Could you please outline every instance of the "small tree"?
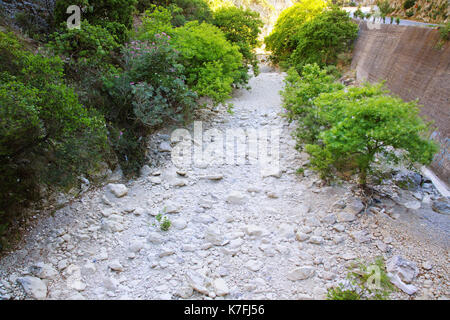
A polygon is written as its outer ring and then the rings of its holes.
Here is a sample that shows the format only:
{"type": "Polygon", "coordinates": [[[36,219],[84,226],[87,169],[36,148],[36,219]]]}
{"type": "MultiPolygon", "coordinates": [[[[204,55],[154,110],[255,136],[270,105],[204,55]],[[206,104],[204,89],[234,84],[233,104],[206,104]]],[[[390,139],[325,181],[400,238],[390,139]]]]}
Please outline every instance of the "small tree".
{"type": "Polygon", "coordinates": [[[394,163],[402,159],[412,164],[416,162],[423,164],[429,164],[437,150],[437,144],[423,137],[428,133],[429,126],[419,117],[419,109],[416,102],[405,102],[398,98],[390,96],[379,84],[375,86],[367,84],[364,86],[323,94],[313,101],[319,107],[319,116],[322,121],[329,124],[329,129],[322,131],[319,135],[319,142],[313,145],[307,145],[306,150],[311,156],[311,166],[322,173],[322,176],[330,176],[333,170],[343,171],[350,169],[358,174],[360,186],[365,187],[367,183],[367,177],[377,156],[394,163]]]}

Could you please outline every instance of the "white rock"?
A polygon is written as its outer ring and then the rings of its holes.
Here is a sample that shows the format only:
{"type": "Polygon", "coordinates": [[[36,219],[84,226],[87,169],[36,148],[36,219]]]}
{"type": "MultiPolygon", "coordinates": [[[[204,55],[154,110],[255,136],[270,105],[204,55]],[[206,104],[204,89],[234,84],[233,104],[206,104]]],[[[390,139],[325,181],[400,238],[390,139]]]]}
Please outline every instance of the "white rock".
{"type": "Polygon", "coordinates": [[[330,225],[334,224],[337,220],[337,218],[335,214],[329,214],[322,218],[322,222],[323,222],[330,225]]]}
{"type": "Polygon", "coordinates": [[[324,240],[323,237],[319,236],[311,236],[309,242],[310,243],[319,245],[323,244],[324,240]]]}
{"type": "Polygon", "coordinates": [[[172,221],[172,226],[176,229],[181,230],[186,228],[187,226],[187,221],[184,219],[180,218],[172,221]]]}
{"type": "Polygon", "coordinates": [[[404,292],[408,294],[408,295],[412,295],[417,292],[418,288],[413,285],[409,285],[404,283],[400,278],[398,274],[395,274],[389,273],[387,274],[392,284],[393,284],[404,292]]]}
{"type": "Polygon", "coordinates": [[[111,183],[107,186],[111,192],[117,197],[119,198],[123,197],[128,194],[128,189],[125,185],[121,184],[113,184],[111,183]]]}
{"type": "Polygon", "coordinates": [[[224,296],[228,294],[229,294],[230,291],[225,280],[221,278],[218,278],[213,281],[213,285],[215,292],[217,296],[224,296]]]}
{"type": "Polygon", "coordinates": [[[224,238],[218,231],[216,226],[209,226],[205,232],[205,240],[213,244],[218,246],[223,244],[224,240],[224,238]]]}
{"type": "Polygon", "coordinates": [[[35,276],[42,279],[46,279],[53,280],[57,277],[58,273],[56,269],[52,266],[48,264],[44,264],[43,262],[38,262],[30,267],[30,272],[35,276]]]}
{"type": "Polygon", "coordinates": [[[119,260],[118,259],[114,259],[116,260],[111,261],[108,265],[109,268],[113,271],[121,272],[124,271],[123,267],[119,260]]]}
{"type": "Polygon", "coordinates": [[[263,266],[263,263],[259,261],[255,260],[249,260],[245,265],[248,269],[255,272],[260,270],[263,266]]]}
{"type": "Polygon", "coordinates": [[[288,273],[287,278],[292,281],[303,280],[313,277],[315,275],[315,271],[314,267],[310,266],[305,266],[303,267],[295,268],[288,273]]]}
{"type": "Polygon", "coordinates": [[[348,261],[349,260],[353,260],[357,258],[356,254],[350,252],[346,252],[348,253],[343,253],[345,254],[341,255],[341,258],[348,261]]]}
{"type": "Polygon", "coordinates": [[[417,266],[414,262],[406,260],[400,256],[396,255],[389,259],[386,263],[386,270],[390,273],[398,276],[400,280],[406,283],[411,283],[415,277],[419,274],[419,270],[417,266]]]}
{"type": "Polygon", "coordinates": [[[290,224],[286,223],[281,223],[281,224],[277,226],[277,232],[280,237],[287,238],[294,238],[295,235],[294,230],[294,226],[290,224]]]}
{"type": "Polygon", "coordinates": [[[231,191],[228,195],[226,199],[227,202],[231,204],[236,204],[238,205],[243,204],[245,203],[247,199],[241,192],[237,191],[231,191]]]}
{"type": "Polygon", "coordinates": [[[350,222],[356,220],[356,218],[355,214],[348,212],[342,211],[337,214],[337,218],[338,222],[350,222]]]}
{"type": "Polygon", "coordinates": [[[310,236],[308,234],[301,232],[297,232],[296,235],[296,239],[301,242],[308,240],[310,236]]]}
{"type": "Polygon", "coordinates": [[[420,209],[421,205],[421,202],[420,201],[416,201],[412,200],[414,201],[410,201],[403,204],[406,208],[414,210],[416,210],[420,209]]]}
{"type": "Polygon", "coordinates": [[[165,141],[161,142],[159,146],[159,150],[162,152],[170,152],[172,151],[172,147],[171,147],[170,143],[169,143],[165,141]]]}
{"type": "Polygon", "coordinates": [[[211,281],[204,275],[196,271],[190,270],[186,272],[186,277],[189,284],[193,289],[203,294],[208,295],[209,293],[208,287],[211,285],[211,281]]]}
{"type": "Polygon", "coordinates": [[[247,235],[252,236],[258,236],[256,237],[262,236],[265,231],[265,229],[259,226],[255,225],[247,225],[244,227],[244,231],[247,235]]]}
{"type": "Polygon", "coordinates": [[[165,204],[164,209],[165,213],[169,214],[173,214],[181,212],[182,206],[178,204],[173,201],[167,201],[165,204]]]}
{"type": "Polygon", "coordinates": [[[422,267],[426,270],[431,270],[433,267],[432,263],[429,261],[425,261],[422,265],[422,267]]]}
{"type": "Polygon", "coordinates": [[[38,278],[30,276],[26,276],[26,277],[19,278],[18,277],[17,282],[21,284],[27,294],[28,295],[35,299],[41,300],[46,298],[47,296],[47,286],[45,282],[38,278]]]}
{"type": "Polygon", "coordinates": [[[155,244],[160,244],[164,242],[164,237],[160,234],[156,232],[151,232],[148,234],[147,241],[152,243],[155,244]]]}
{"type": "Polygon", "coordinates": [[[140,175],[141,177],[145,177],[151,174],[151,170],[149,166],[148,165],[144,165],[140,170],[140,175]]]}
{"type": "Polygon", "coordinates": [[[361,200],[355,198],[348,201],[348,202],[346,206],[346,211],[355,215],[359,213],[363,210],[365,209],[365,207],[361,200]]]}

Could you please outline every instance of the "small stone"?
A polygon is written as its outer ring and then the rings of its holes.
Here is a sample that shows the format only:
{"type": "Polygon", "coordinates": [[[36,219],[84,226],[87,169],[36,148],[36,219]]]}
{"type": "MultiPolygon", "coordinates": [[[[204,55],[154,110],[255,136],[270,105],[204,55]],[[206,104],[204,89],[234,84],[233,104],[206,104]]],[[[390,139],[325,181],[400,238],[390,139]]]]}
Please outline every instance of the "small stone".
{"type": "Polygon", "coordinates": [[[221,174],[215,174],[211,175],[207,175],[199,177],[201,179],[203,179],[215,181],[221,180],[223,179],[223,175],[221,174]]]}
{"type": "Polygon", "coordinates": [[[349,253],[346,253],[342,255],[341,254],[341,258],[348,261],[351,260],[355,260],[357,258],[356,254],[348,252],[349,253]]]}
{"type": "Polygon", "coordinates": [[[346,211],[355,215],[359,213],[363,210],[365,209],[365,207],[361,200],[354,198],[347,203],[346,207],[346,211]]]}
{"type": "Polygon", "coordinates": [[[356,220],[356,218],[355,214],[348,212],[342,211],[344,212],[340,212],[337,214],[337,218],[338,222],[351,222],[355,220],[356,220]]]}
{"type": "Polygon", "coordinates": [[[158,185],[162,183],[162,179],[156,176],[151,176],[153,177],[149,177],[149,181],[154,185],[158,185]]]}
{"type": "Polygon", "coordinates": [[[221,278],[218,278],[213,281],[213,285],[215,292],[216,295],[219,296],[224,296],[228,294],[229,294],[230,291],[225,280],[221,278]]]}
{"type": "Polygon", "coordinates": [[[315,271],[314,267],[310,266],[305,266],[303,267],[295,268],[288,273],[287,278],[292,281],[303,280],[309,279],[310,278],[314,276],[315,272],[315,271]]]}
{"type": "Polygon", "coordinates": [[[181,205],[178,204],[172,201],[167,201],[165,204],[164,208],[164,212],[168,214],[173,214],[178,213],[180,212],[182,208],[181,205]]]}
{"type": "Polygon", "coordinates": [[[433,267],[431,262],[429,261],[425,261],[422,265],[423,269],[427,270],[431,270],[433,267]]]}
{"type": "Polygon", "coordinates": [[[247,235],[252,236],[258,236],[256,237],[262,236],[262,235],[265,231],[263,228],[255,225],[247,225],[244,227],[244,231],[247,235]]]}
{"type": "Polygon", "coordinates": [[[245,203],[247,199],[246,198],[241,192],[237,191],[231,191],[228,195],[226,199],[226,202],[233,204],[240,205],[245,203]]]}
{"type": "Polygon", "coordinates": [[[421,202],[419,201],[410,201],[405,203],[404,202],[404,206],[409,209],[416,210],[420,209],[421,205],[421,202]]]}
{"type": "Polygon", "coordinates": [[[311,236],[309,242],[310,243],[319,245],[323,244],[324,240],[323,237],[319,236],[311,236]]]}
{"type": "Polygon", "coordinates": [[[216,226],[212,226],[208,227],[205,233],[205,240],[213,244],[218,246],[223,245],[224,241],[224,237],[220,234],[216,228],[216,226]]]}
{"type": "Polygon", "coordinates": [[[309,239],[309,235],[305,233],[301,232],[297,232],[296,235],[296,239],[301,242],[305,241],[309,239]]]}
{"type": "Polygon", "coordinates": [[[111,192],[118,198],[124,197],[128,193],[128,189],[125,185],[121,184],[113,184],[111,183],[107,186],[111,192]]]}
{"type": "Polygon", "coordinates": [[[411,283],[415,277],[419,274],[418,268],[414,262],[405,259],[400,256],[396,255],[389,259],[386,263],[386,270],[390,273],[398,276],[400,280],[406,283],[411,283]]]}
{"type": "Polygon", "coordinates": [[[211,282],[206,276],[196,271],[190,270],[186,272],[186,277],[189,284],[193,289],[203,294],[208,295],[209,293],[208,287],[210,286],[210,282],[211,282]]]}
{"type": "Polygon", "coordinates": [[[123,272],[124,271],[123,267],[120,262],[120,261],[116,259],[116,260],[111,261],[108,265],[109,268],[113,271],[119,272],[123,272]]]}
{"type": "Polygon", "coordinates": [[[38,262],[30,267],[30,273],[39,278],[44,279],[55,280],[58,274],[58,273],[54,267],[48,264],[44,264],[43,262],[38,262]]]}
{"type": "Polygon", "coordinates": [[[322,218],[322,222],[323,222],[330,225],[334,224],[337,220],[337,218],[335,214],[329,214],[322,218]]]}
{"type": "Polygon", "coordinates": [[[156,232],[150,232],[147,238],[147,241],[152,243],[155,244],[160,244],[164,242],[164,239],[162,235],[156,232]]]}
{"type": "Polygon", "coordinates": [[[337,224],[333,226],[333,230],[337,231],[338,232],[344,232],[345,230],[345,226],[342,224],[337,224]]]}
{"type": "Polygon", "coordinates": [[[263,266],[263,263],[256,260],[249,260],[245,265],[248,269],[255,272],[260,270],[263,266]]]}
{"type": "Polygon", "coordinates": [[[165,141],[161,142],[159,146],[159,150],[162,152],[170,152],[172,151],[172,147],[171,147],[170,143],[169,143],[165,141]]]}
{"type": "Polygon", "coordinates": [[[187,226],[187,221],[184,219],[180,218],[172,221],[172,225],[175,229],[182,230],[186,228],[187,226]]]}

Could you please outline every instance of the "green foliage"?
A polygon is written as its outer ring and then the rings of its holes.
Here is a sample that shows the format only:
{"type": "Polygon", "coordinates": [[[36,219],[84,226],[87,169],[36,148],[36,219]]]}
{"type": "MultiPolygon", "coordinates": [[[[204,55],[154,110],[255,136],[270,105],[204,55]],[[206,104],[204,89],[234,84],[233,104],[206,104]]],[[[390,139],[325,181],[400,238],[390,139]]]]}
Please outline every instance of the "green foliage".
{"type": "Polygon", "coordinates": [[[54,14],[55,26],[60,26],[62,22],[64,24],[70,15],[65,12],[70,5],[78,5],[82,10],[81,16],[83,20],[87,20],[90,24],[104,27],[114,36],[116,41],[123,44],[128,38],[128,30],[133,26],[133,13],[135,10],[136,0],[57,0],[55,4],[55,9],[54,14]]]}
{"type": "Polygon", "coordinates": [[[297,37],[295,36],[304,23],[310,20],[322,12],[326,7],[326,1],[318,0],[303,0],[296,3],[282,12],[278,18],[271,34],[265,38],[266,48],[272,52],[272,60],[275,62],[286,61],[297,46],[297,37]]]}
{"type": "Polygon", "coordinates": [[[445,42],[446,41],[450,40],[450,22],[447,22],[447,23],[439,27],[439,29],[441,40],[445,42]]]}
{"type": "Polygon", "coordinates": [[[205,0],[139,0],[137,7],[139,12],[143,12],[155,6],[159,6],[164,7],[168,9],[172,9],[173,12],[171,21],[172,25],[177,27],[183,25],[189,21],[210,22],[212,18],[212,12],[208,4],[205,0]],[[174,10],[176,8],[179,10],[174,10]]]}
{"type": "Polygon", "coordinates": [[[111,73],[115,73],[116,68],[119,64],[120,45],[114,38],[107,29],[100,26],[91,25],[88,21],[83,21],[80,29],[71,29],[63,28],[50,36],[50,41],[46,47],[57,54],[63,59],[65,72],[67,80],[75,89],[82,104],[92,107],[96,107],[104,102],[104,98],[101,91],[103,85],[102,81],[102,77],[111,73]]]}
{"type": "MultiPolygon", "coordinates": [[[[155,218],[158,223],[161,230],[164,231],[168,231],[172,224],[172,222],[165,216],[163,216],[160,212],[155,218]]],[[[155,223],[152,225],[156,227],[158,225],[155,223]]]]}
{"type": "Polygon", "coordinates": [[[377,5],[380,11],[382,17],[385,17],[390,14],[396,9],[392,7],[391,8],[389,1],[387,0],[378,0],[377,3],[377,5]]]}
{"type": "Polygon", "coordinates": [[[384,260],[382,257],[377,257],[373,263],[369,265],[360,263],[355,266],[351,266],[351,270],[348,272],[347,277],[349,283],[346,287],[341,282],[337,287],[329,288],[327,296],[327,300],[386,300],[395,289],[391,283],[387,275],[384,260]]]}
{"type": "Polygon", "coordinates": [[[337,63],[339,54],[348,51],[358,32],[358,26],[352,22],[347,12],[334,7],[330,10],[325,11],[309,21],[304,23],[299,29],[295,37],[297,45],[289,60],[300,72],[305,64],[317,63],[321,66],[337,63]]]}
{"type": "Polygon", "coordinates": [[[180,53],[180,63],[185,66],[185,73],[187,80],[187,84],[200,96],[207,96],[217,103],[223,102],[230,97],[233,84],[238,85],[243,85],[248,81],[247,67],[242,64],[242,55],[239,51],[239,47],[228,42],[220,29],[210,24],[194,22],[188,22],[185,26],[174,29],[173,45],[180,53]]]}
{"type": "Polygon", "coordinates": [[[416,1],[417,0],[405,0],[403,4],[403,8],[406,10],[407,10],[411,8],[415,5],[416,1]]]}
{"type": "Polygon", "coordinates": [[[14,35],[1,32],[0,37],[0,152],[0,172],[2,179],[0,186],[0,208],[12,214],[15,208],[39,197],[38,187],[47,184],[55,188],[67,186],[74,182],[79,175],[96,166],[99,162],[106,149],[106,131],[102,117],[80,105],[74,92],[64,84],[62,61],[56,57],[50,57],[26,51],[14,35]]]}
{"type": "Polygon", "coordinates": [[[159,34],[163,32],[172,36],[173,32],[173,27],[171,22],[174,14],[179,11],[179,8],[174,7],[166,8],[161,6],[151,5],[144,13],[142,17],[142,24],[139,29],[137,33],[137,39],[141,40],[145,40],[149,41],[154,39],[155,34],[159,34]]]}
{"type": "Polygon", "coordinates": [[[224,33],[228,41],[238,46],[239,50],[243,57],[244,63],[252,65],[255,76],[258,74],[258,61],[256,55],[253,51],[259,44],[258,37],[260,30],[263,26],[263,23],[258,12],[247,9],[233,7],[218,9],[214,14],[213,24],[221,29],[224,33]]]}
{"type": "Polygon", "coordinates": [[[314,104],[317,108],[319,121],[326,124],[327,129],[319,133],[317,143],[306,145],[306,150],[311,156],[311,166],[322,174],[322,177],[327,177],[335,170],[342,172],[349,169],[359,174],[359,184],[365,187],[368,173],[372,173],[372,166],[377,156],[382,157],[384,161],[396,163],[402,159],[410,163],[429,164],[437,150],[435,143],[423,137],[427,133],[429,128],[419,116],[419,109],[416,102],[404,102],[400,99],[388,95],[388,91],[384,90],[381,85],[367,85],[323,94],[314,100],[314,104]]]}
{"type": "Polygon", "coordinates": [[[105,80],[105,89],[109,98],[102,110],[111,128],[110,138],[125,174],[137,173],[145,160],[146,142],[146,136],[164,123],[185,121],[196,106],[195,102],[196,96],[185,84],[184,67],[178,63],[179,56],[169,42],[169,36],[156,34],[153,42],[133,41],[124,48],[124,72],[110,77],[105,80]]]}

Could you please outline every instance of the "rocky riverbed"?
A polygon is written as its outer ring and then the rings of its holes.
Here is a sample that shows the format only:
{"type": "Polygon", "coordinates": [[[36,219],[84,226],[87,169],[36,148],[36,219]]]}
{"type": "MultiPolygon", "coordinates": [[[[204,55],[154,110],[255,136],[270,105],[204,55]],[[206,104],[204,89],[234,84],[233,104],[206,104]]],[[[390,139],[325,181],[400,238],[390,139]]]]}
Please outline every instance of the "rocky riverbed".
{"type": "Polygon", "coordinates": [[[398,290],[391,295],[392,299],[449,299],[449,232],[448,199],[442,199],[432,185],[418,176],[402,179],[402,172],[396,179],[413,185],[389,183],[379,189],[387,194],[369,205],[359,199],[358,187],[346,182],[325,186],[314,172],[307,170],[301,175],[295,171],[309,160],[306,154],[297,152],[291,133],[294,128],[283,119],[279,93],[284,74],[262,66],[262,73],[250,81],[251,90],[238,90],[230,102],[234,104],[233,113],[228,112],[226,107],[202,109],[196,116],[205,129],[280,129],[280,169],[269,173],[252,163],[224,164],[207,163],[177,167],[170,160],[171,150],[177,146],[169,140],[171,131],[167,130],[154,135],[149,143],[151,163],[143,168],[140,178],[130,181],[122,181],[117,176],[104,188],[86,191],[83,196],[58,210],[52,215],[36,213],[36,220],[26,232],[26,238],[0,259],[0,298],[5,299],[324,299],[329,288],[344,280],[348,265],[355,261],[370,261],[377,256],[383,256],[398,290]],[[160,230],[165,217],[172,223],[167,231],[160,230]]]}

